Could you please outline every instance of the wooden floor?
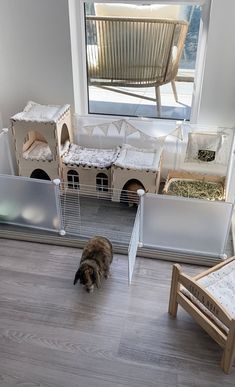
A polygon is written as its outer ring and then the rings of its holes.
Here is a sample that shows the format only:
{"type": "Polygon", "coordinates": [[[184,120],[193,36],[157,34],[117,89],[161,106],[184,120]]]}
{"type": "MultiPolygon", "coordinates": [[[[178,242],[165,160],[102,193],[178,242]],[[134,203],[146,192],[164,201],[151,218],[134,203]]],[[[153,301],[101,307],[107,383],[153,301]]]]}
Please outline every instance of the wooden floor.
{"type": "Polygon", "coordinates": [[[83,236],[89,238],[99,234],[105,236],[113,242],[129,245],[137,210],[137,207],[129,207],[126,203],[114,202],[109,199],[103,199],[78,195],[76,191],[73,195],[67,195],[65,202],[69,204],[67,209],[64,203],[64,196],[61,201],[63,210],[62,210],[66,234],[72,235],[83,236]],[[78,204],[76,206],[76,200],[78,204]]]}
{"type": "MultiPolygon", "coordinates": [[[[235,376],[235,366],[230,376],[223,374],[219,366],[221,350],[196,324],[181,308],[175,321],[169,317],[167,313],[171,271],[171,263],[143,258],[137,259],[134,277],[131,287],[127,286],[127,257],[116,254],[112,267],[112,277],[102,283],[102,287],[91,294],[86,293],[79,285],[73,286],[72,281],[80,260],[81,249],[0,239],[0,386],[117,387],[205,387],[234,386],[235,376]]],[[[201,269],[197,266],[183,264],[188,273],[198,273],[201,269]]]]}

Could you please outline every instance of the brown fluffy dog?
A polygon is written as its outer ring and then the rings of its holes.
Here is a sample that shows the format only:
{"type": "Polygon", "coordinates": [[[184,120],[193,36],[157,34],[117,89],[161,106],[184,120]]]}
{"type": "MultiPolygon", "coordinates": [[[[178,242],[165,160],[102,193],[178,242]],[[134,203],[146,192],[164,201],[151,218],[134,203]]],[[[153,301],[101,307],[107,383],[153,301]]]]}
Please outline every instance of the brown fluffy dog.
{"type": "Polygon", "coordinates": [[[74,282],[74,286],[79,279],[80,282],[85,288],[88,292],[93,292],[95,284],[99,289],[102,276],[108,279],[110,267],[113,257],[113,252],[112,245],[108,239],[104,237],[100,236],[96,236],[88,241],[85,247],[84,247],[79,267],[75,275],[74,282]]]}

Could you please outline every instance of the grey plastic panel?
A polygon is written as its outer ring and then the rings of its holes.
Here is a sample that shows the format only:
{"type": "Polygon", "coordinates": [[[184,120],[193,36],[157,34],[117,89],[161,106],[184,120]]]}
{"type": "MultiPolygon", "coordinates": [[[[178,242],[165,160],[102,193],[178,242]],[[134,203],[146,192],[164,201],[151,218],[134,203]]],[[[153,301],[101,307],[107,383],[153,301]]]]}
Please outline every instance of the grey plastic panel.
{"type": "Polygon", "coordinates": [[[8,135],[7,131],[2,131],[0,134],[0,174],[9,174],[9,175],[13,174],[13,168],[10,151],[9,144],[8,135]]]}
{"type": "Polygon", "coordinates": [[[60,230],[60,215],[57,198],[56,197],[56,186],[50,181],[46,181],[21,177],[0,175],[0,222],[5,223],[34,228],[53,231],[60,230]]]}
{"type": "Polygon", "coordinates": [[[144,198],[143,223],[143,245],[150,246],[166,250],[174,251],[191,252],[204,255],[217,256],[224,254],[230,227],[233,205],[227,202],[211,201],[183,198],[172,196],[146,194],[144,198]]]}

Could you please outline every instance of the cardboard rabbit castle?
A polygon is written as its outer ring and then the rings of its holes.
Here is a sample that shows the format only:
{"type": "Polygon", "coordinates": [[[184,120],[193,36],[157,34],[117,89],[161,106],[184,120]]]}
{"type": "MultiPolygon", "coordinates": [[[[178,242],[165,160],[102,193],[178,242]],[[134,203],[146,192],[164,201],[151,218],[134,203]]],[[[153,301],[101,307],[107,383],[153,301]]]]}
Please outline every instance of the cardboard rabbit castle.
{"type": "Polygon", "coordinates": [[[110,148],[96,148],[80,146],[73,142],[73,132],[71,120],[70,105],[58,106],[52,106],[40,105],[30,101],[23,111],[11,117],[11,123],[15,146],[16,157],[20,176],[51,180],[59,178],[72,189],[80,189],[81,193],[88,184],[95,195],[101,191],[103,196],[109,195],[112,188],[113,195],[112,200],[119,202],[122,190],[136,190],[140,188],[153,193],[158,193],[160,181],[161,157],[162,148],[158,146],[151,150],[140,149],[129,145],[117,146],[110,148]]]}
{"type": "Polygon", "coordinates": [[[11,122],[15,147],[16,158],[19,170],[19,175],[28,177],[51,180],[61,177],[62,172],[61,157],[66,150],[69,143],[72,142],[73,136],[71,122],[70,105],[58,106],[49,106],[39,105],[30,101],[23,111],[15,115],[11,118],[11,122]]]}
{"type": "MultiPolygon", "coordinates": [[[[61,106],[43,105],[29,102],[23,111],[13,116],[11,122],[18,168],[20,176],[51,180],[59,178],[64,185],[71,190],[80,190],[81,194],[86,192],[89,185],[89,195],[97,196],[97,193],[114,201],[120,201],[128,191],[136,191],[140,188],[150,193],[159,193],[160,180],[167,182],[163,193],[170,194],[169,181],[174,179],[173,184],[178,185],[186,184],[186,197],[191,179],[196,181],[197,187],[201,181],[211,183],[213,187],[218,183],[222,185],[222,191],[217,198],[224,200],[226,196],[227,175],[233,139],[233,131],[228,129],[220,128],[213,132],[206,130],[201,133],[189,126],[183,135],[176,126],[168,132],[165,136],[151,137],[124,119],[101,124],[79,127],[79,133],[85,128],[88,141],[84,144],[80,136],[76,144],[74,140],[74,131],[72,127],[70,105],[61,106]],[[118,141],[108,142],[108,133],[111,127],[124,134],[118,141]],[[102,130],[102,143],[94,143],[96,129],[102,130]],[[127,141],[132,136],[139,136],[139,140],[134,144],[127,141]],[[167,140],[174,135],[177,140],[167,140]],[[187,179],[186,183],[181,181],[187,179]]],[[[178,196],[175,190],[172,194],[178,196]]]]}

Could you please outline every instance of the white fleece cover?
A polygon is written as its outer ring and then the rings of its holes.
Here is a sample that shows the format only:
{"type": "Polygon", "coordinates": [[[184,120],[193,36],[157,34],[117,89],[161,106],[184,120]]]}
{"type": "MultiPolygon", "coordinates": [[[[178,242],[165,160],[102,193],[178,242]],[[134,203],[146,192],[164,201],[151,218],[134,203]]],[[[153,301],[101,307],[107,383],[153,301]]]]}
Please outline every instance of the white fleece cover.
{"type": "Polygon", "coordinates": [[[71,144],[67,154],[63,156],[63,162],[66,164],[71,164],[97,167],[101,168],[110,167],[114,162],[119,154],[120,148],[118,147],[114,149],[106,149],[88,148],[82,147],[76,144],[71,144]]]}
{"type": "Polygon", "coordinates": [[[209,274],[206,276],[198,280],[198,283],[206,289],[224,308],[231,316],[231,317],[235,318],[235,261],[232,262],[224,266],[218,270],[209,274]]]}
{"type": "Polygon", "coordinates": [[[32,145],[24,152],[23,153],[23,157],[24,159],[35,160],[46,160],[51,161],[53,158],[52,153],[47,143],[39,141],[34,141],[32,145]]]}
{"type": "MultiPolygon", "coordinates": [[[[218,270],[207,275],[208,276],[203,277],[197,281],[206,291],[212,295],[215,300],[223,307],[232,318],[235,318],[235,261],[232,261],[218,270]]],[[[204,312],[209,317],[215,321],[218,326],[219,326],[227,332],[228,330],[226,326],[209,310],[193,295],[186,289],[182,287],[182,292],[204,312]]]]}
{"type": "Polygon", "coordinates": [[[162,149],[158,149],[150,150],[138,148],[132,146],[128,144],[124,144],[121,149],[120,153],[117,159],[114,164],[119,167],[124,168],[128,168],[136,170],[143,170],[141,171],[148,170],[155,171],[159,170],[159,166],[162,149]]]}
{"type": "Polygon", "coordinates": [[[36,103],[32,101],[29,101],[22,112],[18,113],[12,117],[12,119],[21,121],[22,120],[28,121],[45,122],[56,122],[61,115],[69,108],[69,105],[60,106],[58,105],[43,105],[36,103]]]}

